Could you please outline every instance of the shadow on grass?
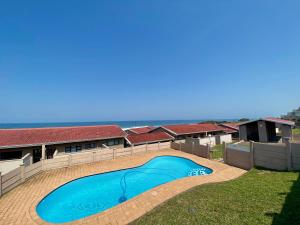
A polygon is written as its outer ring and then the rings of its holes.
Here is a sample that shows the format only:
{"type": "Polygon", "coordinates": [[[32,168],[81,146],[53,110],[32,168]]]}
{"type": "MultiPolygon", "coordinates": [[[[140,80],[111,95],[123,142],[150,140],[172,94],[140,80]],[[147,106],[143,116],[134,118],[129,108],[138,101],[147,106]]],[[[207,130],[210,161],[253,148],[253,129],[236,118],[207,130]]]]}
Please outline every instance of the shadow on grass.
{"type": "MultiPolygon", "coordinates": [[[[270,213],[266,214],[273,217],[272,225],[277,225],[288,224],[290,225],[295,224],[299,224],[300,222],[300,177],[299,175],[296,181],[289,181],[294,183],[293,184],[289,193],[288,192],[282,209],[280,213],[270,213]]],[[[278,193],[279,195],[283,195],[287,193],[285,193],[278,193]]]]}

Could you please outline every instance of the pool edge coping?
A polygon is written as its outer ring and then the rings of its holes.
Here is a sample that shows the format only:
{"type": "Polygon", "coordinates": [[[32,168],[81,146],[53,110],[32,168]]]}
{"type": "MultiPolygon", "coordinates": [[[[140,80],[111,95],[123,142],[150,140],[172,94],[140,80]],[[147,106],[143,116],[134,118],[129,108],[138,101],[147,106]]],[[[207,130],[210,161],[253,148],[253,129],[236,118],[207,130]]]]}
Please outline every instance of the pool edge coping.
{"type": "MultiPolygon", "coordinates": [[[[222,163],[210,160],[186,153],[171,149],[167,149],[133,156],[122,157],[121,160],[127,159],[133,157],[138,158],[142,156],[145,158],[142,163],[136,163],[132,161],[128,162],[131,166],[122,166],[121,164],[119,169],[93,173],[80,177],[74,178],[59,185],[32,202],[31,206],[28,213],[32,221],[38,224],[92,224],[96,222],[99,224],[126,224],[132,222],[169,199],[194,187],[199,185],[211,183],[216,183],[234,179],[247,172],[244,170],[229,166],[222,163]],[[197,164],[213,170],[213,173],[203,176],[199,176],[185,177],[162,184],[144,192],[124,202],[103,211],[74,221],[63,223],[49,223],[40,218],[36,211],[37,205],[48,195],[60,187],[75,180],[94,175],[134,168],[144,165],[149,161],[160,156],[173,156],[185,158],[191,160],[197,164]],[[226,174],[222,174],[221,172],[232,168],[238,174],[231,175],[226,177],[226,174]],[[151,200],[151,205],[148,201],[144,206],[140,203],[146,200],[151,200]],[[133,205],[139,205],[136,208],[132,208],[133,205]],[[129,210],[128,215],[125,211],[129,210]],[[107,221],[108,217],[112,220],[107,221]],[[125,212],[125,220],[124,219],[124,210],[125,212]]],[[[113,160],[109,160],[112,164],[121,159],[115,159],[113,160]]],[[[68,168],[77,167],[81,165],[76,165],[68,168]]],[[[90,164],[100,164],[98,162],[90,164]]]]}

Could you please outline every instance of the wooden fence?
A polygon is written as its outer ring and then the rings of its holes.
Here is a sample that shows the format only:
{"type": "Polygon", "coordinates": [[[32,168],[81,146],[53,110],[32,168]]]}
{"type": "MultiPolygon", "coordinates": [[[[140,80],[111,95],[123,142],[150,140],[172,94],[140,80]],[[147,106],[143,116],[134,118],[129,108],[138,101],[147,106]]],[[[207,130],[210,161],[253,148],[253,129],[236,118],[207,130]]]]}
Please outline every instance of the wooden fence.
{"type": "Polygon", "coordinates": [[[89,163],[112,159],[136,154],[143,153],[150,151],[156,151],[170,148],[170,142],[163,142],[165,143],[146,144],[146,145],[127,147],[129,148],[113,149],[110,148],[106,149],[96,149],[92,151],[87,151],[78,153],[58,155],[51,159],[42,160],[36,163],[32,164],[23,164],[17,168],[3,175],[0,174],[0,197],[26,180],[35,175],[45,170],[61,168],[85,163],[89,163]]]}

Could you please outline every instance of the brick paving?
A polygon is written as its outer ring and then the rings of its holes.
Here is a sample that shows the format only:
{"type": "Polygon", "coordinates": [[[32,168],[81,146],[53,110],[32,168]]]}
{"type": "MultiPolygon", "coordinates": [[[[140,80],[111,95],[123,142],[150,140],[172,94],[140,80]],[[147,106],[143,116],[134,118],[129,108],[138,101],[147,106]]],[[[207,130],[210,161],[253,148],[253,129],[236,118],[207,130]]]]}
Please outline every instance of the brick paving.
{"type": "Polygon", "coordinates": [[[175,150],[167,149],[145,153],[138,155],[123,157],[112,160],[74,166],[67,168],[57,169],[44,172],[38,174],[6,194],[0,198],[0,224],[10,225],[11,224],[49,224],[41,219],[37,214],[35,209],[40,200],[53,190],[61,185],[74,179],[93,174],[137,166],[145,163],[152,158],[161,155],[170,155],[186,157],[201,165],[208,167],[214,170],[212,174],[204,176],[187,177],[180,179],[161,185],[139,195],[125,202],[103,212],[78,220],[65,224],[116,224],[120,225],[129,223],[148,212],[158,205],[180,193],[185,191],[191,188],[202,184],[226,181],[237,178],[246,172],[246,171],[220,163],[175,150]]]}

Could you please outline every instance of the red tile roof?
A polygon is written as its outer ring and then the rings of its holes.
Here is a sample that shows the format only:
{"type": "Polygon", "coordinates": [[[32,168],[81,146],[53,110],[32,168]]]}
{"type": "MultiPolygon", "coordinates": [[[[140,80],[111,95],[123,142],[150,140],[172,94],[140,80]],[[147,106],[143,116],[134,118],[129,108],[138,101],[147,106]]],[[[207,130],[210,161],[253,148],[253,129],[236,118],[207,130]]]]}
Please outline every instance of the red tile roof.
{"type": "Polygon", "coordinates": [[[141,127],[128,129],[128,131],[130,131],[136,134],[148,133],[149,132],[155,128],[156,127],[151,126],[147,126],[145,127],[141,127]]]}
{"type": "Polygon", "coordinates": [[[267,117],[263,119],[267,121],[274,122],[284,124],[290,125],[294,126],[295,124],[295,122],[291,121],[278,118],[271,117],[267,117]]]}
{"type": "Polygon", "coordinates": [[[236,133],[240,130],[238,130],[231,128],[227,127],[223,127],[223,131],[228,134],[236,133]]]}
{"type": "Polygon", "coordinates": [[[13,129],[0,129],[0,148],[22,146],[39,145],[43,144],[66,143],[93,140],[109,139],[112,138],[125,137],[126,133],[117,125],[109,125],[107,126],[92,126],[70,127],[42,128],[13,129]]]}
{"type": "Polygon", "coordinates": [[[218,131],[222,131],[223,129],[223,128],[215,124],[206,123],[202,123],[200,124],[184,124],[172,125],[168,125],[162,126],[162,128],[176,135],[191,134],[201,133],[218,131]]]}
{"type": "Polygon", "coordinates": [[[227,123],[219,124],[222,126],[237,130],[238,132],[239,128],[238,123],[230,122],[232,123],[227,123]]]}
{"type": "Polygon", "coordinates": [[[125,138],[130,142],[130,144],[138,145],[137,144],[151,143],[155,142],[172,140],[174,139],[173,137],[165,132],[156,132],[154,133],[147,133],[139,134],[129,135],[125,138]]]}
{"type": "Polygon", "coordinates": [[[237,123],[225,123],[218,125],[222,127],[223,127],[223,131],[228,134],[230,134],[234,133],[239,132],[239,126],[238,128],[237,123]]]}
{"type": "Polygon", "coordinates": [[[239,126],[244,125],[246,124],[255,122],[260,121],[265,121],[277,123],[291,126],[295,126],[295,122],[288,120],[286,120],[278,118],[270,117],[265,117],[267,118],[262,118],[254,120],[248,121],[245,122],[240,124],[239,126]]]}

